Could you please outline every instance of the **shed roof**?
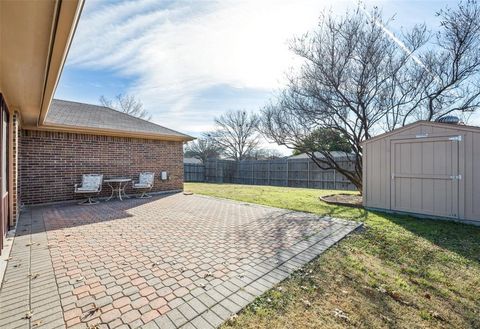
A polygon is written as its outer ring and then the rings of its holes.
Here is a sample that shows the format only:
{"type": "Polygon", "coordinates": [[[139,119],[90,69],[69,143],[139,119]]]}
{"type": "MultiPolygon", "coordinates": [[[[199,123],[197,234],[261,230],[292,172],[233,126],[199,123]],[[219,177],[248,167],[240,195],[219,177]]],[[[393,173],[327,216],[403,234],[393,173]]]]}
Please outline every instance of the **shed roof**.
{"type": "Polygon", "coordinates": [[[195,138],[162,126],[107,107],[95,105],[55,99],[52,102],[45,121],[45,128],[55,128],[70,131],[84,131],[101,134],[101,133],[114,134],[151,139],[157,139],[180,140],[187,141],[195,138]]]}
{"type": "Polygon", "coordinates": [[[467,125],[461,124],[455,124],[443,123],[432,121],[419,120],[415,122],[393,130],[391,131],[380,134],[362,142],[362,144],[366,144],[370,142],[378,140],[388,136],[394,135],[406,130],[415,126],[422,125],[438,127],[447,128],[456,130],[480,132],[480,127],[476,126],[467,125]]]}

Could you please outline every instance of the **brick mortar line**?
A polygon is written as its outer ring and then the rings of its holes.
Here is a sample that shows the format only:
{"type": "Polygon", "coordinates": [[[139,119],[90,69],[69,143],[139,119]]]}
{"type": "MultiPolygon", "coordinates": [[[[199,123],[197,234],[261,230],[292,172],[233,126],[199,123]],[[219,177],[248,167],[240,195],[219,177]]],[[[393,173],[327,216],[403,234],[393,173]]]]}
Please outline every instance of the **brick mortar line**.
{"type": "MultiPolygon", "coordinates": [[[[362,226],[362,224],[352,225],[349,222],[347,225],[333,221],[326,227],[331,227],[335,224],[340,224],[341,226],[335,230],[319,240],[315,242],[310,244],[301,251],[288,258],[288,259],[280,263],[274,268],[263,274],[251,282],[242,287],[236,291],[224,297],[221,301],[217,302],[209,307],[205,305],[208,309],[187,320],[187,324],[188,323],[205,314],[217,305],[224,307],[220,304],[226,300],[233,296],[238,294],[238,292],[248,286],[250,286],[254,283],[259,281],[267,276],[272,272],[291,260],[296,257],[311,249],[325,240],[331,237],[338,232],[347,228],[351,228],[347,233],[340,238],[328,245],[327,249],[340,241],[344,238],[350,233],[362,226]]],[[[267,291],[271,290],[276,285],[290,277],[294,272],[298,270],[298,268],[290,272],[286,272],[280,269],[288,275],[283,279],[279,280],[275,279],[277,282],[271,285],[273,287],[264,286],[269,289],[267,291]]],[[[302,267],[323,253],[322,251],[309,261],[303,262],[302,267]]],[[[226,283],[231,282],[234,277],[216,286],[211,288],[211,290],[226,283]]],[[[288,249],[282,249],[286,251],[301,243],[306,240],[301,240],[288,249]]],[[[182,305],[187,304],[191,301],[178,305],[175,309],[177,309],[182,305]]],[[[225,322],[228,319],[222,319],[219,315],[214,312],[215,314],[225,322]]],[[[263,295],[266,291],[260,295],[256,296],[252,295],[256,298],[255,299],[263,295]]],[[[320,235],[319,233],[311,237],[314,237],[320,235]]],[[[169,312],[168,312],[163,315],[167,316],[169,312]]],[[[260,263],[261,264],[269,260],[267,260],[260,263]]],[[[265,286],[261,282],[260,285],[265,286]]],[[[198,296],[194,298],[198,300],[198,296]]],[[[180,312],[185,318],[185,315],[180,312]]],[[[247,303],[248,306],[251,302],[247,303]]],[[[240,309],[244,309],[245,306],[240,309]]],[[[231,283],[236,286],[238,285],[231,283]]],[[[203,304],[200,300],[199,302],[203,304]]],[[[208,291],[203,292],[207,293],[208,291]]]]}

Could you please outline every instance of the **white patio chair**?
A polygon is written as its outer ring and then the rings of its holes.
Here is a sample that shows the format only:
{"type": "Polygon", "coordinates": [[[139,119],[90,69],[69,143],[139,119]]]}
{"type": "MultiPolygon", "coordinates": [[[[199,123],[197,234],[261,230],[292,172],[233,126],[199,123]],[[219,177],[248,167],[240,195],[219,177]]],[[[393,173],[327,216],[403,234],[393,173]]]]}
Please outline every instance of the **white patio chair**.
{"type": "Polygon", "coordinates": [[[88,199],[78,204],[88,204],[90,205],[100,203],[92,199],[93,195],[97,195],[101,192],[103,180],[103,174],[86,174],[82,176],[82,181],[81,186],[75,184],[75,188],[74,193],[79,194],[84,194],[88,195],[88,199]]]}
{"type": "Polygon", "coordinates": [[[143,190],[141,196],[138,198],[148,198],[152,197],[146,193],[151,190],[154,184],[154,173],[152,172],[142,172],[144,173],[140,173],[138,182],[132,181],[132,187],[135,189],[143,190]]]}

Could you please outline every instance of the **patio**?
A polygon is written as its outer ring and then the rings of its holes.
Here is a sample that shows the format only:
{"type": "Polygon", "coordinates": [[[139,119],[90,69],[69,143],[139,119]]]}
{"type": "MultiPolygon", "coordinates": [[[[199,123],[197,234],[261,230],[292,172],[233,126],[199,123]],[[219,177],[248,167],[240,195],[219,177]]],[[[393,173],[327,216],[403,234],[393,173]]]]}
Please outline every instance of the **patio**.
{"type": "Polygon", "coordinates": [[[315,215],[195,195],[172,194],[145,200],[133,199],[103,203],[93,206],[65,205],[31,208],[21,214],[11,255],[0,294],[0,328],[177,328],[209,328],[217,326],[307,262],[311,260],[358,227],[358,223],[321,217],[315,215]]]}

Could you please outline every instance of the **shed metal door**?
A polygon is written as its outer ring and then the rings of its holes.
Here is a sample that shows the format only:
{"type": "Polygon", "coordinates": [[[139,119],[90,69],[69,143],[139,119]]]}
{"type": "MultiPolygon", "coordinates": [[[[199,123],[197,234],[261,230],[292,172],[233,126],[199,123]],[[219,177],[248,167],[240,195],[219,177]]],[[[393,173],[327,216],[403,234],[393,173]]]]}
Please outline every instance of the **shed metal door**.
{"type": "Polygon", "coordinates": [[[391,166],[392,170],[391,193],[391,205],[393,210],[403,211],[434,216],[458,218],[458,196],[460,175],[458,167],[459,153],[459,136],[448,137],[442,137],[409,139],[392,141],[391,148],[391,166]]]}

